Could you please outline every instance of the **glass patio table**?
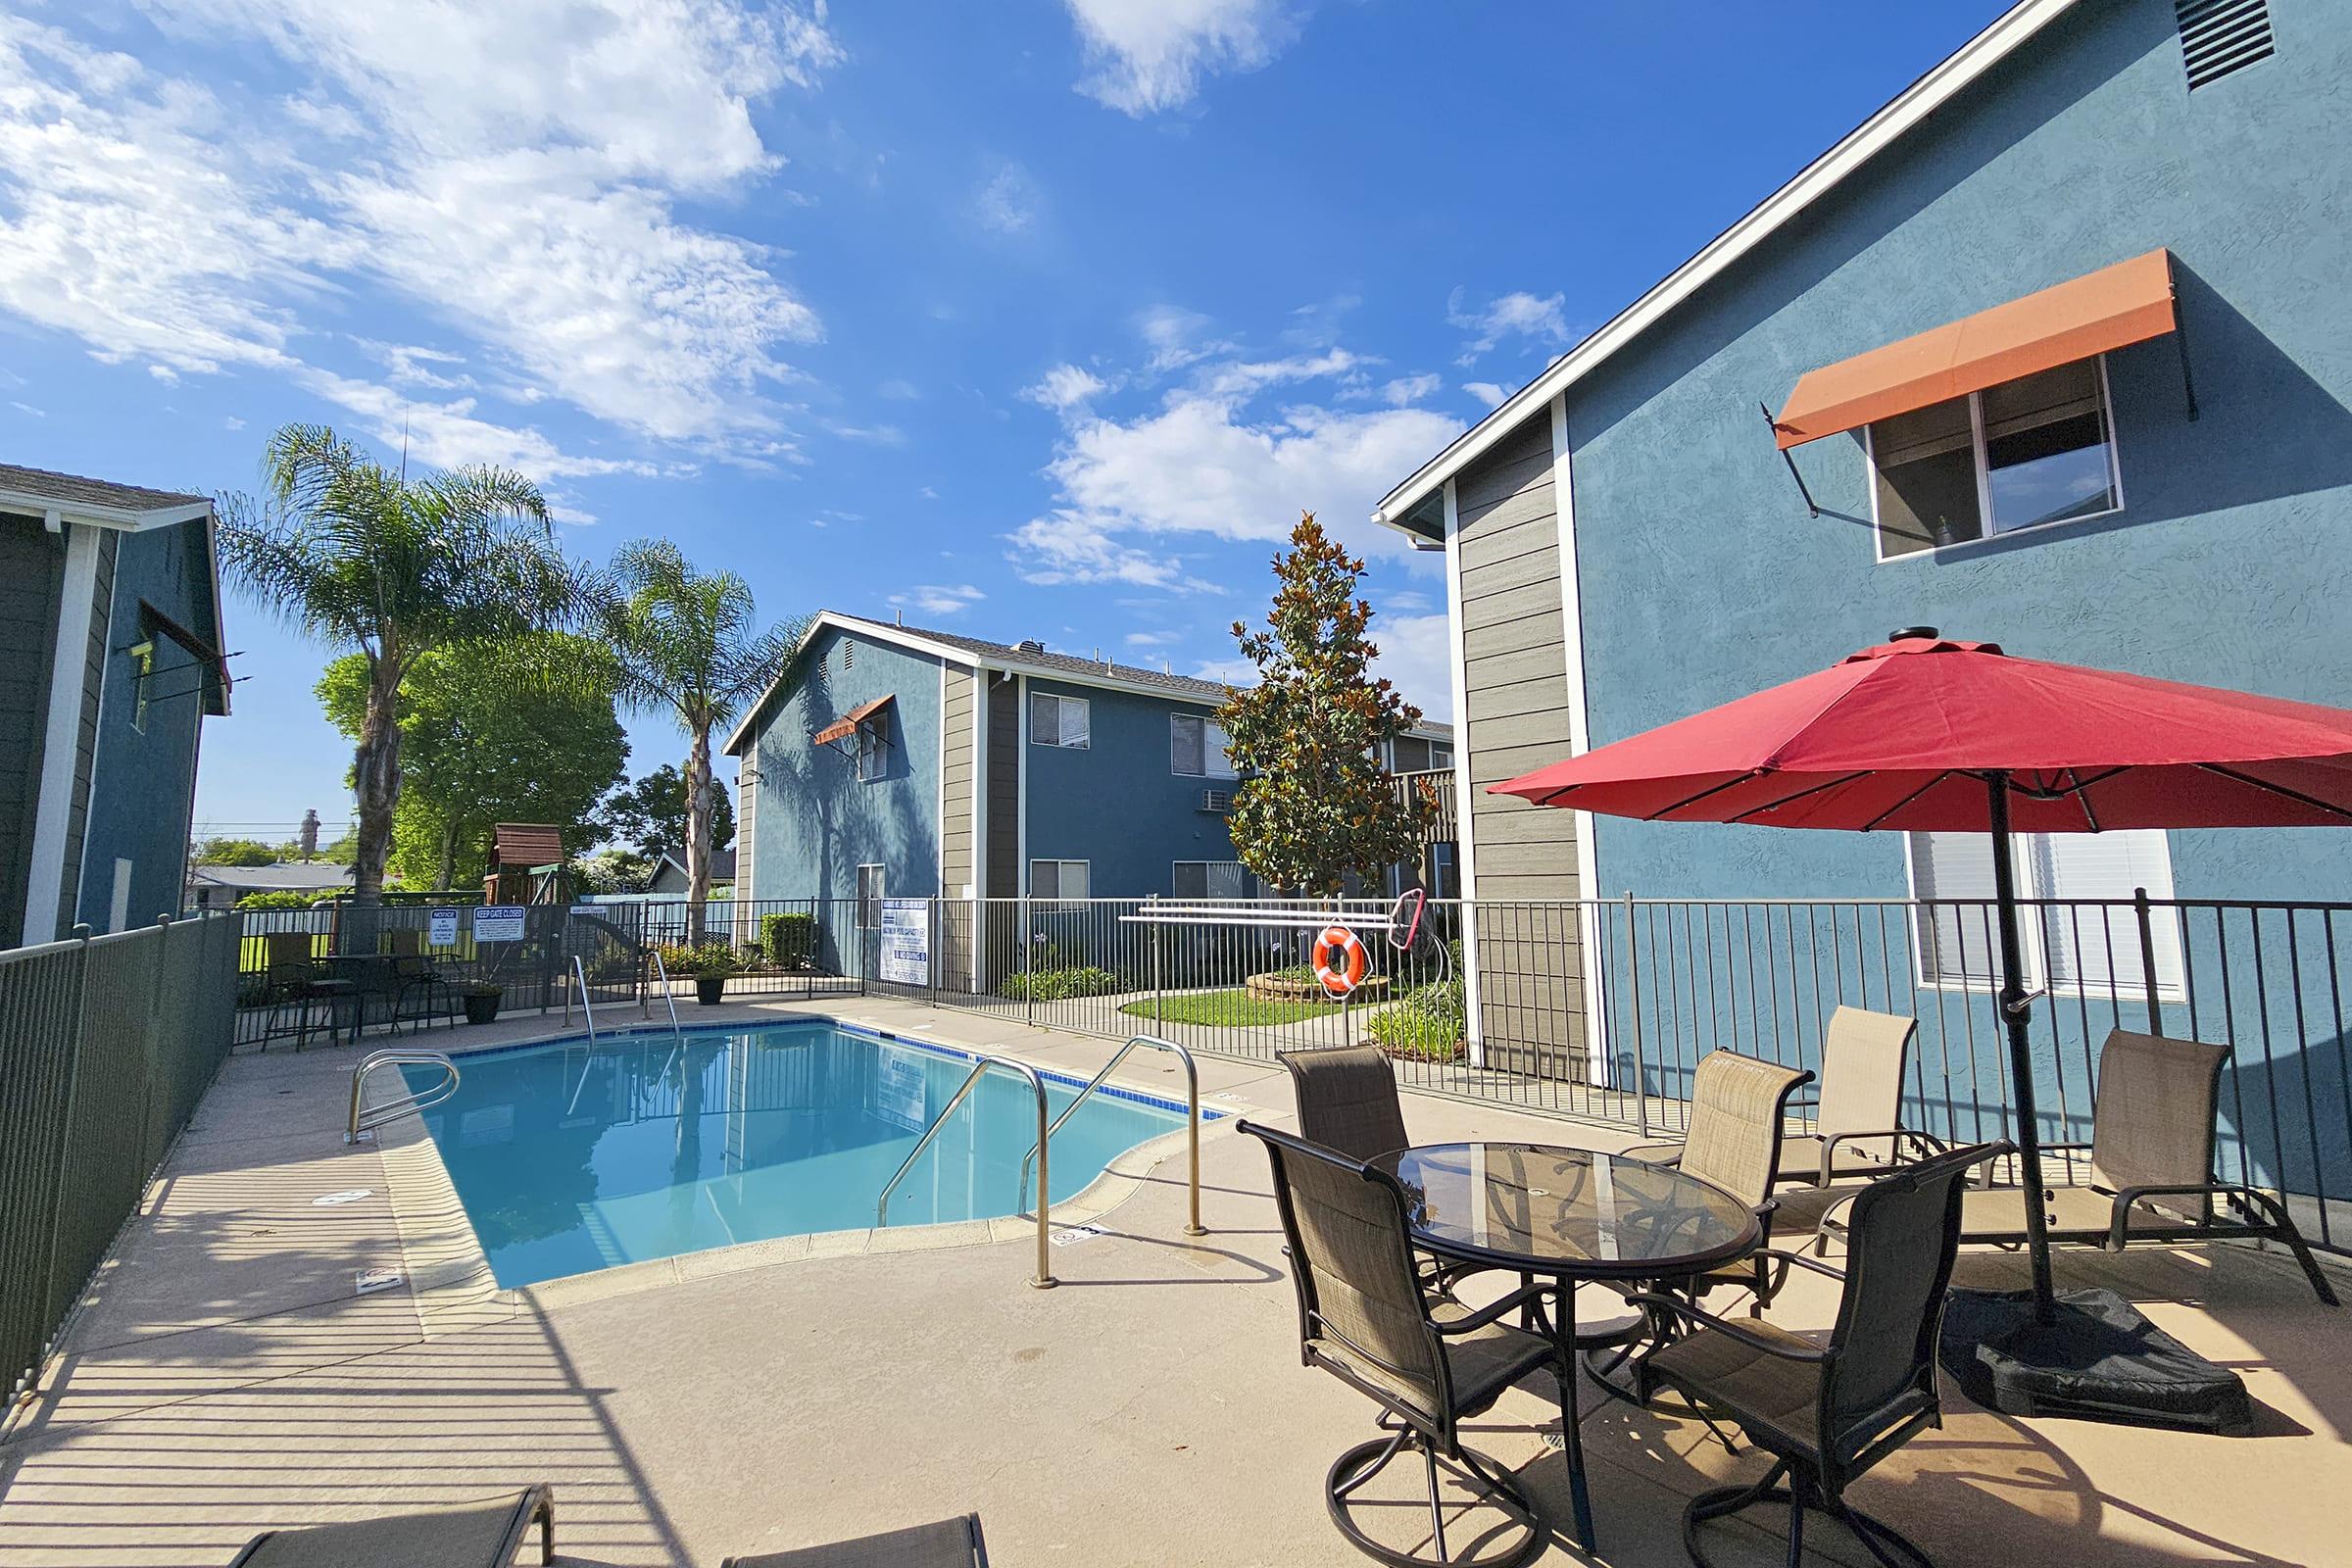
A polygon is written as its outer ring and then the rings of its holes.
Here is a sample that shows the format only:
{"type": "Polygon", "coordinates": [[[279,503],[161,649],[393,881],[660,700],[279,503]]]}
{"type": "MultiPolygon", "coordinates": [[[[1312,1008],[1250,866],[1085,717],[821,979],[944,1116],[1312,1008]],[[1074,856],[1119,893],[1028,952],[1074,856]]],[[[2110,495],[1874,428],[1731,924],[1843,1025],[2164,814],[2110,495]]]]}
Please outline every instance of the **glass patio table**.
{"type": "MultiPolygon", "coordinates": [[[[1572,1366],[1578,1349],[1574,1286],[1581,1281],[1658,1281],[1695,1274],[1742,1257],[1763,1244],[1762,1229],[1753,1211],[1732,1194],[1671,1167],[1586,1150],[1519,1143],[1452,1143],[1418,1147],[1387,1153],[1369,1163],[1396,1178],[1409,1199],[1408,1218],[1416,1245],[1442,1258],[1558,1280],[1557,1305],[1549,1327],[1572,1366]]],[[[1595,1549],[1579,1426],[1577,1379],[1566,1380],[1563,1434],[1578,1539],[1588,1552],[1595,1549]]]]}

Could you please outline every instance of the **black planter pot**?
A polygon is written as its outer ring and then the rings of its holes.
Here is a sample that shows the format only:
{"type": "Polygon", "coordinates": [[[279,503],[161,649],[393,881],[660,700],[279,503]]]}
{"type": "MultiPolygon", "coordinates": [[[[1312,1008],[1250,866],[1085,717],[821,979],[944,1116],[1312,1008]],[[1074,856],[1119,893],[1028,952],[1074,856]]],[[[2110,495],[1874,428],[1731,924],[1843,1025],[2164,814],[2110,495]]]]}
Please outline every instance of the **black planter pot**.
{"type": "Polygon", "coordinates": [[[695,983],[698,1003],[708,1005],[720,1004],[728,977],[723,976],[697,976],[695,983]]]}
{"type": "Polygon", "coordinates": [[[489,1024],[497,1018],[503,999],[500,995],[466,995],[463,1000],[466,1020],[471,1024],[489,1024]]]}

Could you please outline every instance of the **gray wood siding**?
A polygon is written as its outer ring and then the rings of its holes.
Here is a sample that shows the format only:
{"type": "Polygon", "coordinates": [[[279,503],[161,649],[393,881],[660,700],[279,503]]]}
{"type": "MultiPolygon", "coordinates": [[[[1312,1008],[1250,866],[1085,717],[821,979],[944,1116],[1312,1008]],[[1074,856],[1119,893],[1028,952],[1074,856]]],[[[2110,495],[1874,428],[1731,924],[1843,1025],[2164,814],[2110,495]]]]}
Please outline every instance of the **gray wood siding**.
{"type": "Polygon", "coordinates": [[[19,946],[26,888],[24,883],[36,809],[59,587],[63,559],[58,539],[46,533],[39,518],[0,514],[0,948],[19,946]]]}
{"type": "Polygon", "coordinates": [[[1581,896],[1573,813],[1485,793],[1485,787],[1568,755],[1571,731],[1560,592],[1558,527],[1548,412],[1532,419],[1454,482],[1461,574],[1460,625],[1465,668],[1465,710],[1456,716],[1460,743],[1467,748],[1472,787],[1469,805],[1478,900],[1481,1020],[1490,1065],[1555,1077],[1586,1077],[1581,967],[1575,910],[1556,902],[1581,896]]]}
{"type": "Polygon", "coordinates": [[[991,898],[1016,898],[1022,885],[1019,858],[1019,769],[1022,764],[1017,683],[1007,678],[992,685],[988,697],[988,711],[986,830],[987,883],[991,898]]]}
{"type": "Polygon", "coordinates": [[[941,829],[943,897],[963,898],[967,886],[976,880],[977,849],[973,800],[976,762],[974,741],[975,679],[972,671],[950,666],[946,672],[943,706],[942,781],[944,795],[941,829]]]}

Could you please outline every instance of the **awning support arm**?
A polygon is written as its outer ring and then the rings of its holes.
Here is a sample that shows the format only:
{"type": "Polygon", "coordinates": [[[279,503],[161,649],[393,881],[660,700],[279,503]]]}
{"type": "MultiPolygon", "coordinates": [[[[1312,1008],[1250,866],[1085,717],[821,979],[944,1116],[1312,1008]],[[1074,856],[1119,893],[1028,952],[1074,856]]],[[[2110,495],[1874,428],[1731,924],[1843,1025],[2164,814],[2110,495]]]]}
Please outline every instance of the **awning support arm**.
{"type": "MultiPolygon", "coordinates": [[[[1810,516],[1816,518],[1822,515],[1822,510],[1813,499],[1807,486],[1788,450],[1783,448],[1780,453],[1808,509],[1810,516]]],[[[1768,405],[1759,401],[1759,410],[1768,426],[1777,435],[1778,425],[1768,405]]]]}
{"type": "Polygon", "coordinates": [[[2193,422],[2200,416],[2191,371],[2185,325],[2176,300],[2174,336],[2179,356],[2188,421],[2193,422]]]}

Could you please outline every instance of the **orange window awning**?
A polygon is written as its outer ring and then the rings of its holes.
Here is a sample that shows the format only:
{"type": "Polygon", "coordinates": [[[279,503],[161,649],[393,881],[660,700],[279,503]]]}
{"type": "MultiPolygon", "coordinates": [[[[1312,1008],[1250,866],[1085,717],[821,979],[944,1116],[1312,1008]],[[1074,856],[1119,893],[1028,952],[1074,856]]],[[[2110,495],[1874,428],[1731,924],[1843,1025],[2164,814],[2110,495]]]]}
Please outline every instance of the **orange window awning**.
{"type": "Polygon", "coordinates": [[[861,722],[871,717],[895,700],[895,693],[874,700],[853,709],[846,715],[816,732],[811,739],[814,745],[826,745],[852,736],[861,722]]]}
{"type": "Polygon", "coordinates": [[[2159,249],[1808,373],[1800,378],[1774,423],[1778,447],[1786,449],[2178,330],[2169,250],[2159,249]]]}

